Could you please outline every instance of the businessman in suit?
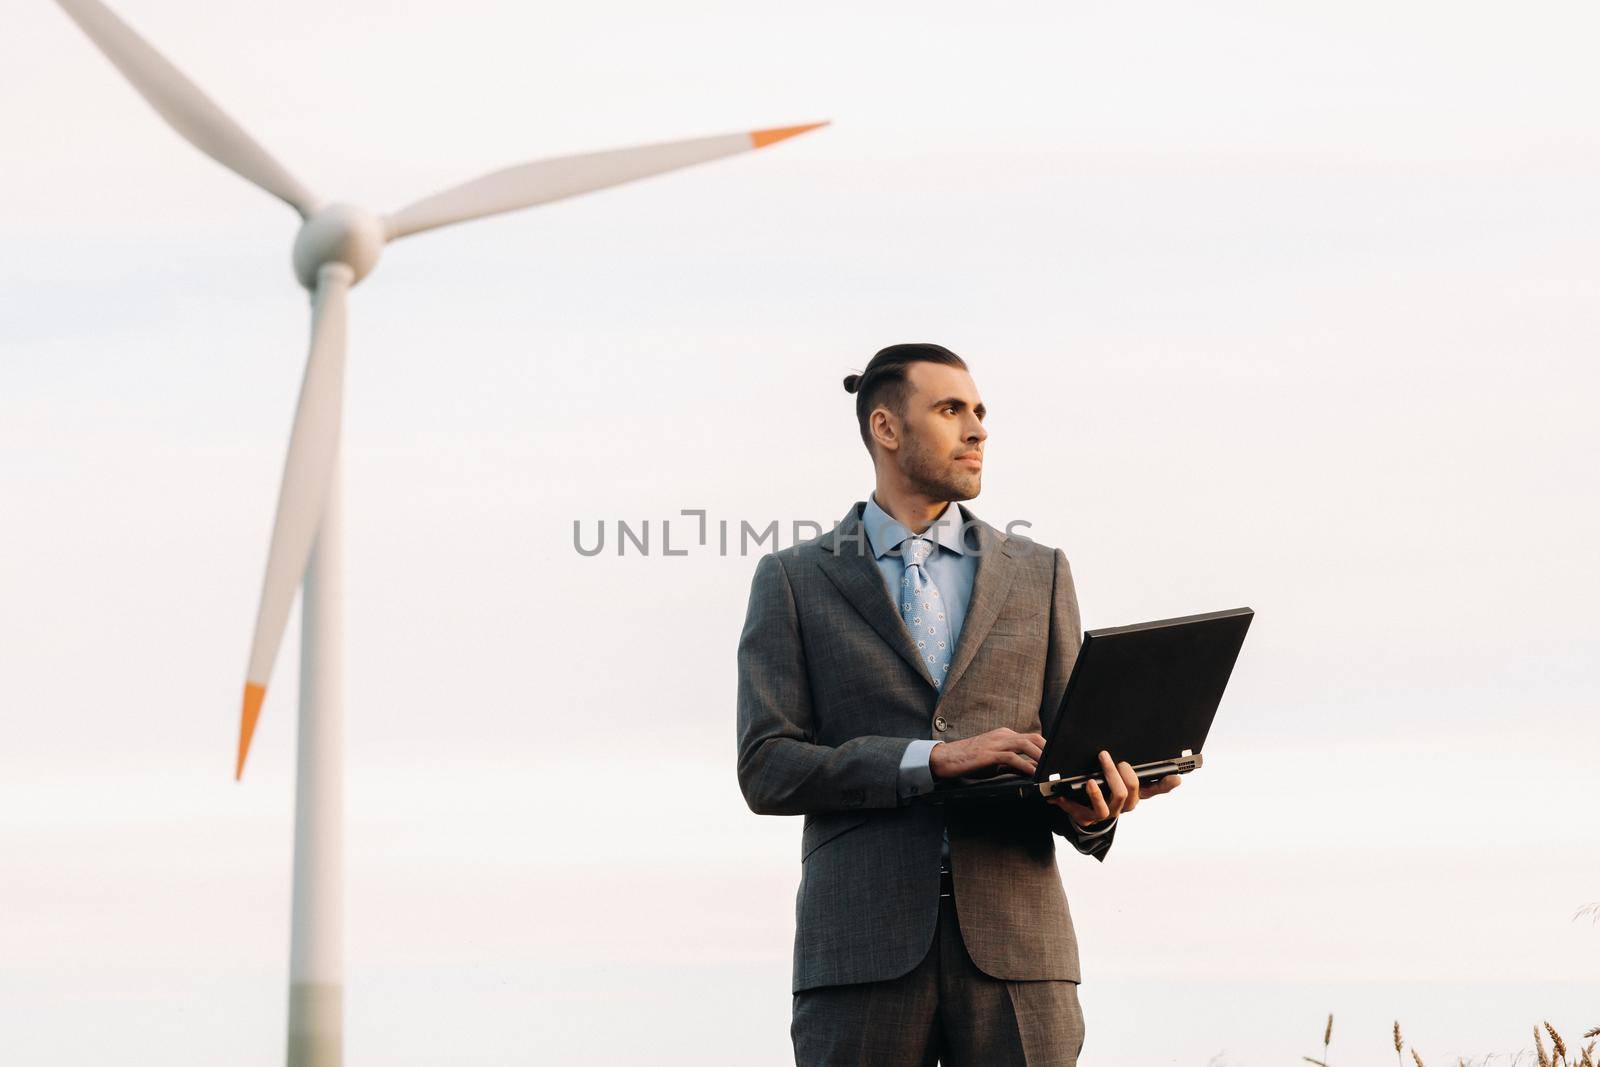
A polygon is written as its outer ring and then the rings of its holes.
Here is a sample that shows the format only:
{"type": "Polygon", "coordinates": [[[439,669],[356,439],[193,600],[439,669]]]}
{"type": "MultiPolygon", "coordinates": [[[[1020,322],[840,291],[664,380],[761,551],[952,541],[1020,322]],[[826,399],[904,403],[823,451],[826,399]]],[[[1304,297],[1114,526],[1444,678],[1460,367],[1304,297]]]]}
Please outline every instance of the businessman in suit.
{"type": "Polygon", "coordinates": [[[942,346],[910,343],[880,350],[863,373],[845,378],[875,470],[875,489],[824,536],[763,556],[756,568],[738,655],[738,777],[745,800],[757,814],[804,815],[793,971],[793,1042],[797,1064],[1075,1064],[1084,1036],[1075,934],[1054,855],[1055,835],[1103,862],[1121,815],[1181,784],[1176,775],[1142,787],[1129,764],[1100,753],[1108,789],[1090,785],[1087,805],[1066,801],[945,806],[911,803],[938,779],[1006,772],[1033,773],[1081,642],[1080,615],[1065,553],[994,529],[957,502],[977,497],[981,482],[985,408],[963,360],[942,346]]]}

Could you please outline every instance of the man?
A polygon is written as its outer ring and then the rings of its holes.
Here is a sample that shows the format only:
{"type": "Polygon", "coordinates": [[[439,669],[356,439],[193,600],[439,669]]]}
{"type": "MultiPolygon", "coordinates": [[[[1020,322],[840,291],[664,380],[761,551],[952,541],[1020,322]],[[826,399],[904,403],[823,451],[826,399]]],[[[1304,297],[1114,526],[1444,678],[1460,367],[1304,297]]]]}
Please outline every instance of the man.
{"type": "Polygon", "coordinates": [[[942,346],[910,343],[880,350],[863,373],[845,378],[877,477],[874,491],[826,535],[763,557],[757,566],[738,652],[738,778],[748,805],[757,814],[803,815],[802,874],[797,898],[791,1034],[798,1064],[1074,1064],[1083,1042],[1076,940],[1054,856],[1054,834],[1103,862],[1120,815],[1181,783],[1176,775],[1142,788],[1130,765],[1101,752],[1108,790],[1090,786],[1088,805],[1064,800],[946,806],[912,802],[940,779],[1008,771],[1033,774],[1082,639],[1073,579],[1064,552],[998,532],[955,502],[975,498],[981,485],[985,408],[963,360],[942,346]]]}

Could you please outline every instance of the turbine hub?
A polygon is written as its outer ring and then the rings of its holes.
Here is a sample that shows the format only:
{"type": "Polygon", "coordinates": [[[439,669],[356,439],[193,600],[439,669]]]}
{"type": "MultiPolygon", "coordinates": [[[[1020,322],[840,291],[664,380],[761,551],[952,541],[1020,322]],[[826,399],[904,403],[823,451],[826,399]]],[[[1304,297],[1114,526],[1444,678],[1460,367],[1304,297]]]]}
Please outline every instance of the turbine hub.
{"type": "Polygon", "coordinates": [[[352,205],[337,203],[322,208],[302,224],[294,242],[292,260],[297,279],[308,290],[314,289],[320,268],[327,263],[342,263],[353,271],[352,285],[361,280],[375,265],[386,239],[384,223],[378,215],[352,205]]]}

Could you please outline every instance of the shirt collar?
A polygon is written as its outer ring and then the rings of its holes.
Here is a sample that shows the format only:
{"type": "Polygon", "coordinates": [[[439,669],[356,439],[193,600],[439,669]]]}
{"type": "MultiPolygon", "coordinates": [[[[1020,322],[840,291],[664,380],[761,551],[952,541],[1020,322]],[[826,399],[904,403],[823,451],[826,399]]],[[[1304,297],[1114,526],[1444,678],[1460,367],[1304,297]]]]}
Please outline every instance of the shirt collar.
{"type": "MultiPolygon", "coordinates": [[[[911,536],[911,531],[879,506],[870,493],[861,520],[875,557],[880,559],[897,548],[906,537],[911,536]]],[[[964,555],[965,549],[961,542],[961,526],[964,521],[958,505],[953,500],[940,515],[920,536],[956,553],[964,555]]]]}

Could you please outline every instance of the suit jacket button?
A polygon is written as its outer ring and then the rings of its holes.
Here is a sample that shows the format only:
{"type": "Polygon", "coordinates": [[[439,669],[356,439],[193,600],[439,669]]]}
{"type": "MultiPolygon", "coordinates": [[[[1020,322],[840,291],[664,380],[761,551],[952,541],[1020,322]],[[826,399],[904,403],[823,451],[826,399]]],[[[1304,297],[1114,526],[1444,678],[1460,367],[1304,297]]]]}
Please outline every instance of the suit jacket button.
{"type": "Polygon", "coordinates": [[[944,732],[948,729],[949,725],[946,719],[941,715],[935,717],[934,723],[935,729],[940,732],[944,732]]]}

